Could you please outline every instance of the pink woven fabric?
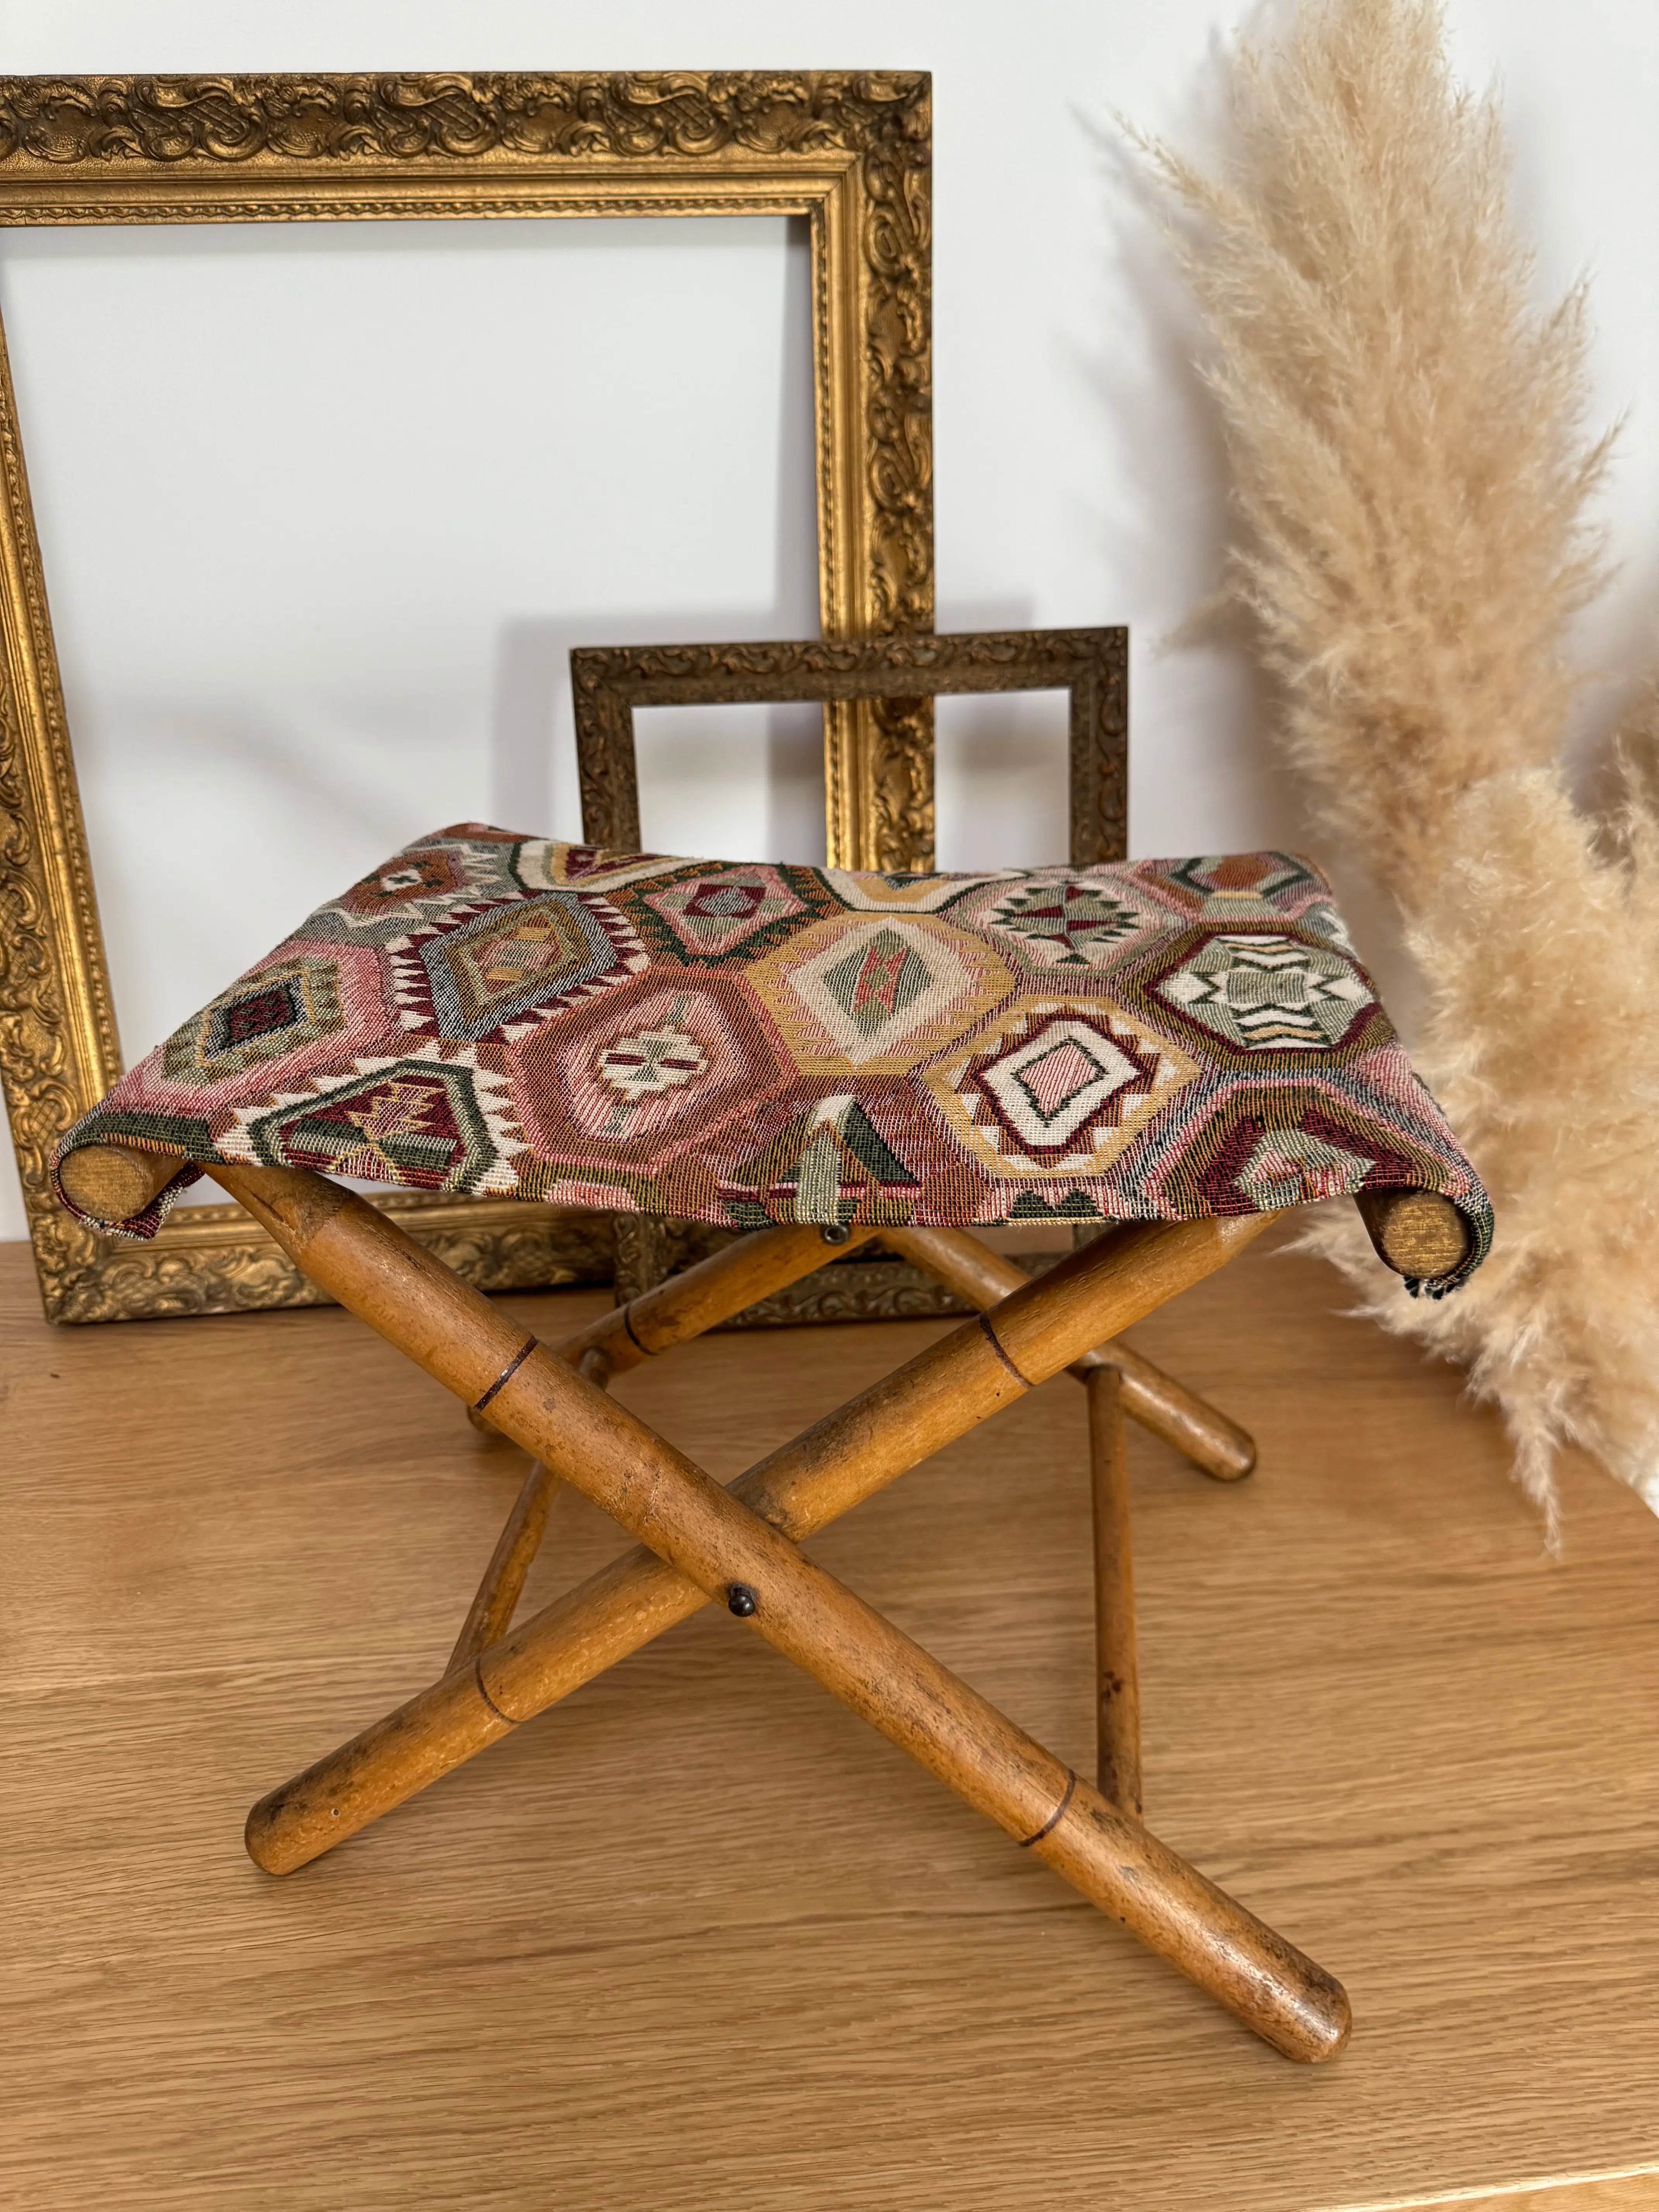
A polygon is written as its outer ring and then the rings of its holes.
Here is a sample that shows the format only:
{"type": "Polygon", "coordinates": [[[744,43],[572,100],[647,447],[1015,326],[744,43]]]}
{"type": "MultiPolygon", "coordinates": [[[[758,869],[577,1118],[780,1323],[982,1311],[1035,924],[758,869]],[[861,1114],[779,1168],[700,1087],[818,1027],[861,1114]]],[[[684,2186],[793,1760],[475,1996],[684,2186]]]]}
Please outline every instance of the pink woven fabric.
{"type": "Polygon", "coordinates": [[[1425,1188],[1450,1198],[1471,1224],[1471,1269],[1491,1241],[1486,1196],[1399,1043],[1317,869],[1282,853],[915,877],[611,854],[464,823],[409,846],[326,906],[138,1064],[64,1139],[58,1152],[115,1139],[194,1162],[127,1232],[150,1237],[176,1194],[215,1159],[301,1165],[374,1182],[757,1226],[784,1220],[971,1226],[1034,1218],[1176,1219],[1268,1210],[1376,1187],[1425,1188]]]}

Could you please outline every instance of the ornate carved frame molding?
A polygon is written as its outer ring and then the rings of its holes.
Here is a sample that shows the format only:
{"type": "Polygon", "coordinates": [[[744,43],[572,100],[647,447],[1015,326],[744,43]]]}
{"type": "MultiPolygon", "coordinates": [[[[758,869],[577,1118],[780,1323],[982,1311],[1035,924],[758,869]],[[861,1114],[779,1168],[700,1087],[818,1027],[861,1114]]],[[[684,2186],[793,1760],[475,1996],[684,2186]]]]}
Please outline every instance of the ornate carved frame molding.
{"type": "MultiPolygon", "coordinates": [[[[1069,698],[1069,860],[1081,867],[1127,856],[1127,628],[906,635],[863,641],[816,641],[574,649],[569,656],[586,840],[622,852],[638,848],[641,838],[633,712],[637,706],[862,700],[924,690],[931,696],[1066,689],[1069,698]]],[[[722,1325],[735,1328],[951,1314],[968,1310],[921,1270],[863,1247],[848,1261],[827,1265],[722,1325]]],[[[623,1302],[732,1241],[736,1233],[702,1224],[620,1215],[616,1222],[617,1299],[623,1302]]],[[[1052,1262],[1053,1254],[1022,1260],[1035,1269],[1052,1262]]],[[[931,866],[931,853],[911,866],[931,866]]]]}
{"type": "MultiPolygon", "coordinates": [[[[860,641],[823,640],[573,649],[569,657],[585,837],[589,843],[623,852],[638,849],[640,829],[633,711],[641,706],[813,701],[827,705],[878,701],[915,691],[928,697],[1064,689],[1068,693],[1069,860],[1078,867],[1122,859],[1127,855],[1127,627],[907,635],[860,641]]],[[[902,862],[881,859],[844,861],[832,846],[830,864],[925,872],[933,866],[930,823],[927,847],[902,862]]],[[[835,742],[826,717],[827,750],[835,742]]],[[[931,751],[925,769],[931,790],[931,751]]]]}
{"type": "MultiPolygon", "coordinates": [[[[811,228],[822,627],[829,638],[927,630],[932,619],[929,79],[915,73],[686,73],[0,79],[0,224],[24,225],[559,216],[803,216],[811,228]]],[[[54,1140],[120,1073],[107,975],[9,377],[0,352],[0,1061],[46,1313],[69,1322],[302,1304],[315,1295],[238,1208],[180,1209],[151,1246],[117,1248],[82,1229],[53,1203],[45,1167],[54,1140]]],[[[830,711],[829,845],[842,863],[895,868],[927,865],[932,845],[931,711],[927,702],[845,699],[830,711]]],[[[420,1238],[484,1288],[517,1287],[611,1273],[609,1223],[514,1203],[412,1196],[390,1201],[420,1238]]]]}

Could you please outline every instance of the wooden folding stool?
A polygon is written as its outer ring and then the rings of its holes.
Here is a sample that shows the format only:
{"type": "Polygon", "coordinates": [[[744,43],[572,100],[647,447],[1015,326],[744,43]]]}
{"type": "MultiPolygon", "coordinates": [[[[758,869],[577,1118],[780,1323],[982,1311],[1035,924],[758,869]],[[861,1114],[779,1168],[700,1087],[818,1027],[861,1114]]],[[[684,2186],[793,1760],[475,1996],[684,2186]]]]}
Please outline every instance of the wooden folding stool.
{"type": "Polygon", "coordinates": [[[533,1457],[532,1470],[441,1679],[253,1808],[247,1847],[273,1873],[308,1862],[711,1599],[802,1668],[1287,2056],[1317,2061],[1341,2046],[1350,2009],[1339,1984],[1158,1840],[1141,1823],[1121,1416],[1127,1408],[1224,1476],[1249,1466],[1249,1438],[1114,1340],[1230,1258],[1287,1204],[1355,1189],[1382,1256],[1431,1290],[1454,1286],[1482,1257],[1491,1232],[1486,1197],[1389,1030],[1315,870],[1283,855],[915,878],[601,853],[468,824],[418,841],[329,905],[127,1075],[58,1147],[58,1193],[83,1219],[152,1236],[170,1199],[206,1166],[313,1280],[533,1457]],[[1036,1742],[798,1548],[817,1528],[1066,1367],[1086,1378],[1097,1510],[1102,1788],[1036,1742]],[[880,1237],[983,1310],[724,1488],[608,1395],[609,1380],[822,1264],[825,1243],[880,1237]],[[602,1188],[663,1212],[763,1227],[552,1347],[543,1344],[319,1166],[380,1182],[502,1190],[588,1206],[602,1188]],[[558,1481],[600,1504],[641,1546],[515,1627],[512,1614],[558,1481]],[[1112,1225],[1033,1280],[965,1232],[1034,1211],[1112,1225]],[[991,1098],[1011,1117],[988,1134],[963,1102],[991,1098]]]}

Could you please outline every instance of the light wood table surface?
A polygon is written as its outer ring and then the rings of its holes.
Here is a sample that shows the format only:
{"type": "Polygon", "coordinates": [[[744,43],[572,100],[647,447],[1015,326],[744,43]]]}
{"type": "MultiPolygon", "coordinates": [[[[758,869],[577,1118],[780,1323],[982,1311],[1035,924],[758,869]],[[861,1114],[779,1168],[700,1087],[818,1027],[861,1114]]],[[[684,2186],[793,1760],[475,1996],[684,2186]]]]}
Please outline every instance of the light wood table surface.
{"type": "MultiPolygon", "coordinates": [[[[1549,1561],[1492,1418],[1460,1403],[1457,1376],[1340,1313],[1341,1285],[1317,1263],[1258,1249],[1134,1334],[1137,1344],[1256,1431],[1262,1464],[1238,1486],[1211,1485],[1137,1430],[1132,1448],[1149,1820],[1164,1837],[1346,1980],[1358,2018],[1350,2050],[1314,2072],[1277,2058],[751,1637],[709,1610],[318,1865],[279,1883],[243,1857],[240,1825],[252,1798],[410,1691],[441,1664],[520,1478],[516,1455],[483,1445],[446,1395],[337,1310],[52,1332],[40,1320],[24,1249],[0,1247],[0,1468],[5,1644],[3,1887],[11,1952],[0,2196],[9,2208],[333,2212],[435,2207],[747,2212],[1282,2212],[1451,2201],[1537,2212],[1627,2212],[1659,2204],[1659,1524],[1591,1468],[1565,1472],[1566,1560],[1549,1561]]],[[[809,1548],[1065,1757],[1092,1747],[1085,1393],[1061,1376],[816,1539],[809,1548]]],[[[918,1347],[938,1323],[719,1336],[621,1380],[617,1395],[716,1472],[729,1474],[918,1347]]],[[[537,1603],[622,1547],[601,1516],[562,1493],[526,1600],[537,1603]]],[[[510,1302],[545,1335],[578,1325],[603,1299],[569,1292],[510,1302]]]]}

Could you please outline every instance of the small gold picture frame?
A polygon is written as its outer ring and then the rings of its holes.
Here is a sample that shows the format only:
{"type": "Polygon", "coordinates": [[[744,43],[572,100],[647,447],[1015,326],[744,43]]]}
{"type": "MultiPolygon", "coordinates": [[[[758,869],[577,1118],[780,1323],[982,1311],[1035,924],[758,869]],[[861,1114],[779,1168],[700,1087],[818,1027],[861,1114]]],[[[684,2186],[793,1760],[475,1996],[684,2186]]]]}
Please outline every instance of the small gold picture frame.
{"type": "MultiPolygon", "coordinates": [[[[1069,862],[1080,867],[1127,856],[1127,693],[1128,629],[1109,628],[910,635],[866,641],[812,641],[573,649],[570,660],[585,840],[620,852],[639,849],[641,836],[633,711],[642,707],[812,701],[825,703],[911,696],[1063,690],[1068,694],[1069,862]]],[[[834,1261],[736,1316],[727,1328],[937,1316],[968,1310],[922,1270],[866,1248],[843,1261],[834,1261]]],[[[623,1302],[732,1242],[738,1233],[703,1224],[626,1214],[615,1220],[617,1295],[623,1302]]],[[[1073,1232],[981,1231],[1036,1271],[1072,1246],[1073,1232]]],[[[917,870],[932,866],[932,850],[909,865],[917,870]]]]}
{"type": "MultiPolygon", "coordinates": [[[[677,72],[0,79],[0,225],[11,226],[547,216],[803,216],[810,228],[820,611],[827,638],[926,631],[932,622],[929,78],[915,72],[677,72]]],[[[53,1200],[46,1167],[55,1140],[122,1073],[107,972],[9,374],[0,349],[0,1062],[44,1305],[55,1321],[90,1322],[304,1304],[318,1295],[238,1207],[179,1207],[151,1244],[118,1244],[79,1225],[53,1200]]],[[[830,711],[829,849],[842,865],[924,866],[932,844],[931,720],[925,701],[844,699],[830,711]]],[[[381,1201],[447,1262],[488,1290],[608,1278],[613,1261],[610,1220],[510,1201],[404,1194],[381,1201]]]]}

